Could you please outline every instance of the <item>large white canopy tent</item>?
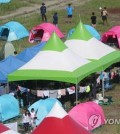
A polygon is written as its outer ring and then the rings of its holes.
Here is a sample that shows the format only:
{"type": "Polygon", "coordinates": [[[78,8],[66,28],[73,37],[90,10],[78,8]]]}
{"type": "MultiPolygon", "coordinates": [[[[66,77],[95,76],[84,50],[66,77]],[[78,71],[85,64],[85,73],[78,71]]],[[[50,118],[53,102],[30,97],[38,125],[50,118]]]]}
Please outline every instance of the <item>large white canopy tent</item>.
{"type": "Polygon", "coordinates": [[[97,60],[99,61],[101,66],[102,66],[101,70],[103,70],[110,66],[112,64],[116,62],[120,61],[120,51],[113,48],[105,44],[93,37],[92,36],[82,23],[81,21],[77,26],[74,33],[69,37],[71,38],[67,38],[69,39],[65,41],[65,45],[75,53],[79,55],[81,57],[91,60],[97,60]]]}
{"type": "Polygon", "coordinates": [[[88,75],[97,71],[99,67],[98,63],[95,61],[92,62],[88,60],[77,55],[73,52],[66,46],[64,44],[54,32],[52,36],[50,39],[43,48],[43,49],[36,54],[31,60],[14,72],[8,76],[8,80],[10,81],[29,80],[52,80],[59,81],[68,82],[76,84],[77,83],[88,75]]]}
{"type": "Polygon", "coordinates": [[[77,85],[82,79],[95,72],[99,69],[100,66],[99,65],[96,61],[90,61],[77,55],[73,52],[66,46],[64,44],[54,32],[52,36],[46,44],[42,49],[42,50],[37,53],[32,59],[20,68],[14,72],[8,75],[8,80],[11,81],[31,80],[50,80],[66,82],[72,83],[77,85]]]}
{"type": "MultiPolygon", "coordinates": [[[[102,71],[104,70],[114,63],[119,62],[120,60],[120,51],[108,46],[100,41],[93,37],[92,36],[82,23],[81,20],[80,22],[77,26],[74,33],[68,38],[69,39],[65,41],[66,46],[81,57],[91,60],[96,60],[99,62],[100,68],[98,68],[102,71]]],[[[103,97],[104,95],[104,90],[103,92],[103,97]]]]}

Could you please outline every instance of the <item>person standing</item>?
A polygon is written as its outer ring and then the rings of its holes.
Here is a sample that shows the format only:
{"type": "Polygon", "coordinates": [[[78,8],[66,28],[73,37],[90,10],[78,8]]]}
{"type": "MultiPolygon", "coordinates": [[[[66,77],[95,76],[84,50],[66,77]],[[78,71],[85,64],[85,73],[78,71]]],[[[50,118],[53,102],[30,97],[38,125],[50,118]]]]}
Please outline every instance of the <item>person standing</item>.
{"type": "Polygon", "coordinates": [[[33,107],[30,112],[31,122],[32,127],[34,128],[35,127],[35,123],[36,113],[33,107]]]}
{"type": "Polygon", "coordinates": [[[58,24],[58,15],[56,11],[53,16],[53,23],[56,27],[58,24]]]}
{"type": "Polygon", "coordinates": [[[97,18],[94,12],[92,12],[91,21],[92,26],[95,28],[96,28],[96,20],[97,18]]]}
{"type": "Polygon", "coordinates": [[[27,132],[29,128],[30,122],[30,114],[29,110],[25,109],[25,111],[23,115],[23,124],[25,132],[27,132]]]}
{"type": "Polygon", "coordinates": [[[107,19],[108,15],[107,8],[105,6],[101,13],[102,21],[103,21],[103,25],[106,25],[104,24],[108,25],[108,23],[107,19]]]}
{"type": "Polygon", "coordinates": [[[42,21],[45,22],[47,22],[46,12],[46,8],[45,3],[42,3],[42,6],[40,8],[40,12],[42,17],[42,21]]]}
{"type": "Polygon", "coordinates": [[[68,17],[68,19],[67,23],[71,23],[71,22],[73,15],[73,8],[70,3],[69,5],[68,3],[68,7],[66,9],[68,17]]]}

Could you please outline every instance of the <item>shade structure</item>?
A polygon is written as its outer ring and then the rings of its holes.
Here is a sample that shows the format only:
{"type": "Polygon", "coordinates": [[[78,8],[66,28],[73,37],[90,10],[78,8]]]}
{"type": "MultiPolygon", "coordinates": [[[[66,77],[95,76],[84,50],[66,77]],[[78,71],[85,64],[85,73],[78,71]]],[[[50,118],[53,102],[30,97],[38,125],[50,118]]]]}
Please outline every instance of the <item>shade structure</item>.
{"type": "Polygon", "coordinates": [[[81,103],[75,106],[70,110],[68,114],[78,123],[88,130],[93,130],[98,127],[99,127],[104,124],[105,124],[105,116],[103,112],[103,110],[101,106],[94,102],[84,102],[86,103],[81,103]]]}
{"type": "Polygon", "coordinates": [[[7,83],[7,80],[6,79],[7,73],[0,68],[0,83],[7,83]]]}
{"type": "Polygon", "coordinates": [[[25,63],[32,59],[42,48],[46,43],[47,42],[42,42],[38,44],[31,47],[29,47],[25,49],[17,55],[16,54],[16,58],[21,60],[25,62],[25,63]]]}
{"type": "Polygon", "coordinates": [[[36,41],[44,41],[44,42],[48,41],[51,36],[53,32],[57,32],[55,33],[57,34],[59,38],[64,38],[64,34],[60,31],[60,29],[53,24],[51,23],[43,23],[41,24],[36,26],[32,28],[32,30],[30,32],[29,38],[29,42],[32,43],[36,41]]]}
{"type": "Polygon", "coordinates": [[[5,24],[0,26],[0,39],[3,39],[9,41],[19,40],[19,39],[29,36],[29,32],[28,31],[23,25],[18,22],[14,21],[9,21],[11,22],[5,23],[5,24]]]}
{"type": "MultiPolygon", "coordinates": [[[[73,34],[69,37],[67,41],[65,41],[66,46],[70,49],[75,53],[82,57],[86,58],[90,60],[94,60],[98,61],[98,65],[101,67],[97,69],[99,70],[97,71],[102,71],[104,70],[114,63],[119,62],[120,60],[120,51],[114,49],[102,43],[96,39],[91,35],[89,31],[87,31],[87,30],[81,21],[80,22],[76,28],[73,34]]],[[[103,98],[104,96],[104,83],[103,85],[103,98]]]]}
{"type": "Polygon", "coordinates": [[[116,62],[120,61],[120,52],[117,50],[111,47],[110,47],[96,39],[97,38],[92,37],[85,27],[82,23],[81,21],[76,28],[74,33],[69,37],[67,41],[65,41],[66,46],[70,48],[73,52],[84,58],[91,60],[97,60],[99,61],[99,65],[102,67],[98,69],[104,70],[112,64],[116,62]],[[79,34],[79,29],[82,32],[80,33],[79,34]]]}
{"type": "Polygon", "coordinates": [[[62,106],[61,102],[56,99],[52,98],[49,98],[45,99],[41,99],[38,101],[34,103],[29,107],[29,110],[30,112],[33,107],[36,112],[37,110],[36,114],[37,112],[36,116],[37,118],[36,123],[37,127],[47,115],[51,110],[55,103],[59,103],[57,104],[60,105],[62,108],[62,106]]]}
{"type": "Polygon", "coordinates": [[[80,80],[84,78],[90,74],[96,71],[99,66],[97,63],[98,62],[90,62],[90,61],[80,57],[67,48],[64,44],[54,32],[52,36],[46,44],[42,49],[42,50],[38,52],[36,56],[35,56],[28,62],[23,66],[13,73],[8,76],[9,81],[28,80],[51,80],[67,82],[73,83],[77,84],[80,80]]]}
{"type": "Polygon", "coordinates": [[[7,80],[8,74],[9,74],[13,72],[23,65],[24,64],[26,63],[18,59],[14,56],[11,55],[9,56],[3,60],[1,61],[0,62],[0,71],[3,76],[3,77],[0,78],[1,83],[3,81],[7,83],[8,79],[7,80]]]}
{"type": "MultiPolygon", "coordinates": [[[[98,32],[95,28],[89,25],[84,24],[85,28],[90,32],[92,36],[99,40],[101,39],[99,38],[101,38],[99,33],[98,32]]],[[[67,37],[68,38],[74,33],[75,29],[74,27],[73,29],[69,30],[67,37]]]]}
{"type": "Polygon", "coordinates": [[[106,45],[99,41],[94,38],[92,38],[88,41],[80,40],[72,39],[74,40],[69,40],[65,41],[65,44],[73,51],[82,57],[86,58],[87,59],[94,60],[98,60],[108,54],[115,51],[116,50],[106,45]]]}
{"type": "Polygon", "coordinates": [[[86,41],[73,40],[69,40],[65,42],[66,46],[67,46],[75,53],[84,58],[91,60],[97,60],[99,61],[99,65],[102,67],[98,69],[104,70],[105,69],[114,63],[119,62],[120,60],[120,51],[118,50],[113,49],[115,48],[110,47],[94,38],[93,38],[91,39],[90,40],[86,42],[86,41]]]}
{"type": "Polygon", "coordinates": [[[12,130],[5,126],[4,124],[0,123],[0,134],[19,134],[19,133],[12,130]]]}
{"type": "Polygon", "coordinates": [[[0,62],[0,68],[6,72],[6,73],[10,73],[22,66],[25,62],[22,61],[18,59],[14,56],[11,55],[5,59],[1,61],[0,62]],[[8,67],[9,65],[9,69],[8,67]]]}
{"type": "Polygon", "coordinates": [[[92,134],[89,132],[81,126],[70,117],[63,108],[58,105],[58,103],[54,103],[56,104],[54,106],[46,117],[41,123],[33,132],[32,134],[40,134],[38,133],[47,134],[92,134]]]}
{"type": "Polygon", "coordinates": [[[92,38],[93,38],[92,34],[88,31],[81,21],[80,22],[76,27],[74,32],[73,33],[68,39],[69,40],[75,39],[87,41],[92,38]]]}

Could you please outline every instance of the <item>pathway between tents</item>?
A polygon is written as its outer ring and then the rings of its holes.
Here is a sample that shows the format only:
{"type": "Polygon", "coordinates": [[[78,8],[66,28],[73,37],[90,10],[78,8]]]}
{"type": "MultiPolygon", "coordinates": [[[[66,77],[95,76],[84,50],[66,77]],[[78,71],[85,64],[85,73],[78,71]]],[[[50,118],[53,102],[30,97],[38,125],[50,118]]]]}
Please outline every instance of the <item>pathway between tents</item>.
{"type": "MultiPolygon", "coordinates": [[[[55,9],[59,10],[65,8],[66,5],[67,7],[68,3],[70,3],[74,6],[83,5],[87,2],[91,1],[89,0],[83,0],[85,1],[81,0],[73,0],[75,1],[71,0],[67,1],[69,0],[56,0],[58,1],[54,0],[46,0],[46,3],[45,1],[47,8],[48,12],[49,11],[53,9],[55,9]]],[[[31,6],[29,7],[24,7],[20,8],[14,12],[10,14],[2,16],[0,16],[0,20],[7,20],[14,17],[22,15],[28,14],[28,15],[32,13],[37,12],[39,13],[40,11],[39,12],[40,5],[36,4],[31,4],[31,6]]]]}

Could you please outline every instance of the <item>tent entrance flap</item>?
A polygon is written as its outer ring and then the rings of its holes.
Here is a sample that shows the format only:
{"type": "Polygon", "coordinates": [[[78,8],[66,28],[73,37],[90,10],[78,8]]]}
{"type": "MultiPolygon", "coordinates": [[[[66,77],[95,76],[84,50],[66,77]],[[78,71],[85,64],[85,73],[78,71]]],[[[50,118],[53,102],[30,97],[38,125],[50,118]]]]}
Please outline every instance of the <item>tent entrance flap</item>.
{"type": "Polygon", "coordinates": [[[113,36],[114,35],[110,35],[107,40],[107,44],[116,45],[118,48],[118,42],[117,35],[113,36]]]}
{"type": "Polygon", "coordinates": [[[9,33],[9,29],[7,28],[3,28],[2,33],[1,31],[0,39],[3,40],[7,40],[8,38],[9,33]]]}
{"type": "Polygon", "coordinates": [[[44,34],[44,30],[42,29],[39,30],[35,32],[37,33],[33,36],[35,37],[34,40],[35,41],[41,41],[41,39],[42,39],[44,34]]]}

